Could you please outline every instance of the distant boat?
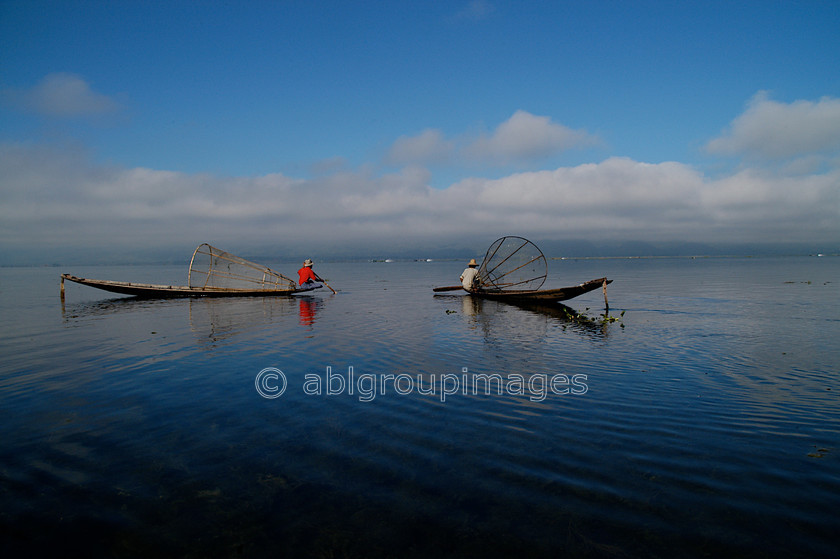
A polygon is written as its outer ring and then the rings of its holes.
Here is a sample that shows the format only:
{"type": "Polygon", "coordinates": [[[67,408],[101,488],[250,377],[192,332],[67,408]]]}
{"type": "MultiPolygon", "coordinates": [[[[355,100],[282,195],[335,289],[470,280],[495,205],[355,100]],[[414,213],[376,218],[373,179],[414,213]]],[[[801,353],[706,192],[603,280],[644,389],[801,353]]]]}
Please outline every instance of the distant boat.
{"type": "Polygon", "coordinates": [[[96,288],[110,292],[148,298],[192,297],[272,296],[289,295],[315,290],[322,287],[300,288],[293,280],[266,267],[241,258],[204,243],[194,250],[188,273],[188,285],[183,286],[91,279],[78,277],[68,274],[61,274],[61,293],[63,298],[65,280],[96,288]]]}

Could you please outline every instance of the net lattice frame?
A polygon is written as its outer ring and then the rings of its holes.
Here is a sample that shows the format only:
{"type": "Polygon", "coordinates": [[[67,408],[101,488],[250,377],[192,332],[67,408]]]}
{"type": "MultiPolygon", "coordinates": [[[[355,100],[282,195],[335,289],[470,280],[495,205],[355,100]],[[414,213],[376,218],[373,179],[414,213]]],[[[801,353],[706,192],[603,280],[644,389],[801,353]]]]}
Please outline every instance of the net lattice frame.
{"type": "Polygon", "coordinates": [[[515,236],[505,236],[495,241],[488,249],[479,270],[479,277],[481,284],[481,289],[486,291],[537,290],[543,285],[547,276],[547,263],[544,255],[538,247],[526,239],[515,236]]]}
{"type": "Polygon", "coordinates": [[[264,266],[244,259],[204,243],[198,246],[193,255],[188,274],[188,284],[190,288],[251,291],[258,290],[295,290],[295,281],[264,266]]]}

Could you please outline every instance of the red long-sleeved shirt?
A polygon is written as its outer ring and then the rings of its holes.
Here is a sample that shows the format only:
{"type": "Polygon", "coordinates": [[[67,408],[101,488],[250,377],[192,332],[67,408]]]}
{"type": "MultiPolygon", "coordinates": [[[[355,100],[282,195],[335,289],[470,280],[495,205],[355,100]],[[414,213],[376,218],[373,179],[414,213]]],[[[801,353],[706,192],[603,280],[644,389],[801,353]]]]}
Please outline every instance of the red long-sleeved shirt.
{"type": "Polygon", "coordinates": [[[317,275],[312,271],[311,267],[305,266],[298,270],[299,278],[299,284],[304,284],[305,282],[310,280],[315,281],[320,281],[317,275]]]}

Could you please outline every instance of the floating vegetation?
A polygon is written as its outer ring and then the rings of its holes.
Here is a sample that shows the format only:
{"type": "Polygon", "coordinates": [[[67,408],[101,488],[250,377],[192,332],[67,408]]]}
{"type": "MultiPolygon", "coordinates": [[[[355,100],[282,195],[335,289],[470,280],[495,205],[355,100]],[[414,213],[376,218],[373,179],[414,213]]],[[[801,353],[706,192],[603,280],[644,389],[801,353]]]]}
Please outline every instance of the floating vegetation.
{"type": "MultiPolygon", "coordinates": [[[[611,315],[608,310],[598,315],[592,316],[587,315],[586,312],[580,313],[570,308],[564,306],[563,309],[567,318],[572,321],[578,322],[584,324],[607,324],[619,322],[622,328],[624,327],[623,318],[626,311],[622,310],[618,316],[611,315]]],[[[590,311],[589,306],[584,311],[590,311]]]]}
{"type": "Polygon", "coordinates": [[[808,453],[806,457],[815,458],[821,458],[825,456],[831,450],[827,448],[818,447],[814,444],[814,450],[808,453]]]}

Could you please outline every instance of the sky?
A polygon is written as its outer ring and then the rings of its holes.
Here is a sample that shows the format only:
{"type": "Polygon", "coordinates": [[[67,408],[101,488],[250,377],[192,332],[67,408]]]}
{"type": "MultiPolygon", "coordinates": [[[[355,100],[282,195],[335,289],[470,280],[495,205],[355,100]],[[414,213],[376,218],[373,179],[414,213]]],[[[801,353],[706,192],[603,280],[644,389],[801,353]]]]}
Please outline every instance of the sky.
{"type": "Polygon", "coordinates": [[[236,253],[385,256],[389,253],[488,245],[504,234],[562,242],[798,245],[817,252],[840,252],[840,6],[833,1],[570,1],[544,2],[485,0],[421,1],[129,2],[0,0],[0,265],[83,261],[102,254],[117,260],[140,254],[188,255],[203,241],[236,253]]]}

